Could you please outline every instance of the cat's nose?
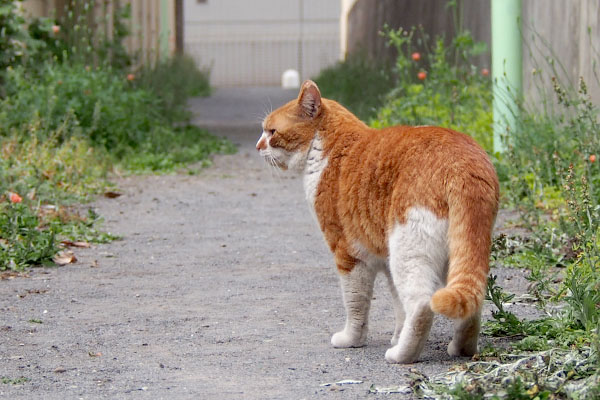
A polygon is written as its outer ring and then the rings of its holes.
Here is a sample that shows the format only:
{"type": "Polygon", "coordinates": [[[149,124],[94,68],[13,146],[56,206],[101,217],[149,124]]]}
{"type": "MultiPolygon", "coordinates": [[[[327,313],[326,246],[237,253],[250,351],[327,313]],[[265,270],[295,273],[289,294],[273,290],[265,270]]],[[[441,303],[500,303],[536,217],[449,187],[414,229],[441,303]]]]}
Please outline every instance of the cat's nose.
{"type": "Polygon", "coordinates": [[[260,138],[256,145],[256,147],[257,151],[264,150],[267,148],[266,140],[264,136],[260,138]]]}

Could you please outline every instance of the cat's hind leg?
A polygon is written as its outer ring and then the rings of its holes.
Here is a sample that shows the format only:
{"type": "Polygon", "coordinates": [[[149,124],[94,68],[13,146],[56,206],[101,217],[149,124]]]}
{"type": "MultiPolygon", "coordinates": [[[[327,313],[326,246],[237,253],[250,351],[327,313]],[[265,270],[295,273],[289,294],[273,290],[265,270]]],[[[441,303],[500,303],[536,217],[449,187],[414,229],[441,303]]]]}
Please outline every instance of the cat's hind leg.
{"type": "Polygon", "coordinates": [[[390,271],[405,313],[404,323],[399,336],[397,344],[386,352],[386,360],[395,363],[411,363],[417,360],[428,338],[434,315],[430,307],[430,300],[434,292],[442,286],[447,264],[447,246],[446,242],[447,222],[439,219],[428,210],[420,209],[413,209],[408,213],[406,222],[395,226],[389,238],[389,259],[390,271]]]}
{"type": "Polygon", "coordinates": [[[427,340],[433,320],[433,313],[429,306],[429,299],[424,296],[408,301],[404,301],[406,316],[405,315],[404,325],[401,331],[396,345],[386,351],[385,357],[388,362],[395,363],[411,363],[417,360],[427,340]]]}
{"type": "Polygon", "coordinates": [[[395,327],[393,336],[391,340],[391,344],[394,345],[398,344],[399,338],[404,324],[405,316],[403,304],[400,300],[398,292],[388,267],[385,272],[391,294],[393,305],[394,312],[395,316],[395,327]]]}
{"type": "Polygon", "coordinates": [[[362,262],[357,262],[355,266],[349,271],[344,271],[340,268],[340,278],[344,302],[347,315],[345,326],[343,330],[334,334],[331,339],[332,345],[337,348],[358,347],[363,347],[366,343],[368,328],[368,317],[373,291],[374,282],[377,272],[377,270],[362,262]]]}
{"type": "Polygon", "coordinates": [[[480,324],[481,312],[479,311],[469,318],[455,321],[454,336],[448,347],[448,354],[452,356],[473,356],[477,351],[477,345],[480,328],[480,324]]]}

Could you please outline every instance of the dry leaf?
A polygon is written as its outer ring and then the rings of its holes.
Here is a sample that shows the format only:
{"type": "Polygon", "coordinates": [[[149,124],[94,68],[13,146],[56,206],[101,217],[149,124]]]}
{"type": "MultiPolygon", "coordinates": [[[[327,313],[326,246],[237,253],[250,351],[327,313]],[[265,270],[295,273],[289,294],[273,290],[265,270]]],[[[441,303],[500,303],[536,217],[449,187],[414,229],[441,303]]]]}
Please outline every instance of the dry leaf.
{"type": "Polygon", "coordinates": [[[27,273],[14,271],[7,271],[5,272],[1,272],[0,275],[0,280],[4,280],[13,279],[19,277],[28,278],[30,277],[27,273]]]}
{"type": "Polygon", "coordinates": [[[58,254],[54,256],[53,260],[57,265],[62,266],[72,263],[76,263],[77,259],[72,251],[63,251],[58,253],[58,254]]]}
{"type": "Polygon", "coordinates": [[[110,198],[116,198],[122,195],[122,194],[117,192],[111,191],[106,191],[104,194],[105,197],[110,198]]]}
{"type": "Polygon", "coordinates": [[[90,248],[91,246],[89,242],[79,241],[75,241],[75,242],[67,240],[64,240],[60,243],[64,246],[71,247],[86,248],[90,248]]]}

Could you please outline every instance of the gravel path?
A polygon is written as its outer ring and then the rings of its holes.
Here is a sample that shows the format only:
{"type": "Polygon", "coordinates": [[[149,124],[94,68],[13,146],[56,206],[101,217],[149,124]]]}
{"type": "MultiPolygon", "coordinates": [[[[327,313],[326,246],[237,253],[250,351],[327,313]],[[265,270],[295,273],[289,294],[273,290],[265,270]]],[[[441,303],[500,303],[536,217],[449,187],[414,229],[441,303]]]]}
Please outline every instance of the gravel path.
{"type": "MultiPolygon", "coordinates": [[[[296,96],[296,92],[273,89],[221,89],[208,99],[194,99],[190,104],[196,115],[195,122],[239,144],[238,155],[216,157],[213,166],[196,175],[136,176],[117,180],[122,196],[116,199],[99,198],[93,205],[106,219],[105,229],[123,236],[123,240],[76,251],[78,263],[62,268],[32,269],[27,276],[0,281],[0,397],[10,399],[136,399],[282,399],[392,397],[367,394],[370,385],[389,386],[407,382],[409,366],[429,375],[443,371],[461,359],[452,359],[444,351],[453,331],[448,321],[438,316],[420,363],[407,366],[387,364],[383,358],[394,328],[391,305],[383,278],[377,280],[367,347],[359,349],[332,349],[329,336],[343,326],[344,312],[334,264],[304,201],[300,178],[270,172],[255,153],[254,144],[260,132],[258,121],[271,109],[296,96]],[[321,386],[346,379],[364,382],[356,384],[321,386]]],[[[496,268],[495,272],[510,290],[523,291],[523,272],[496,268]]],[[[532,313],[531,307],[521,306],[523,313],[532,313]]]]}

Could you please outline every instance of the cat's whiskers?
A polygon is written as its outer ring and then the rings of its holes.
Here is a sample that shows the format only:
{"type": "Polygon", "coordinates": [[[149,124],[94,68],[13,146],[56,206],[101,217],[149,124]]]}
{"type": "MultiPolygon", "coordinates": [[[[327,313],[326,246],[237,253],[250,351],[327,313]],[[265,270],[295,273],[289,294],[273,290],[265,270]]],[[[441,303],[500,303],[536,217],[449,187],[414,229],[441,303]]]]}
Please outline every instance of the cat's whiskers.
{"type": "Polygon", "coordinates": [[[275,158],[270,150],[264,150],[266,151],[261,151],[260,155],[265,159],[264,168],[268,169],[272,179],[276,179],[281,182],[282,180],[279,169],[277,166],[277,159],[275,158]]]}
{"type": "Polygon", "coordinates": [[[282,182],[283,180],[281,169],[279,166],[282,163],[277,158],[272,152],[269,152],[269,162],[271,166],[271,171],[272,171],[271,175],[276,177],[279,182],[282,182]]]}

